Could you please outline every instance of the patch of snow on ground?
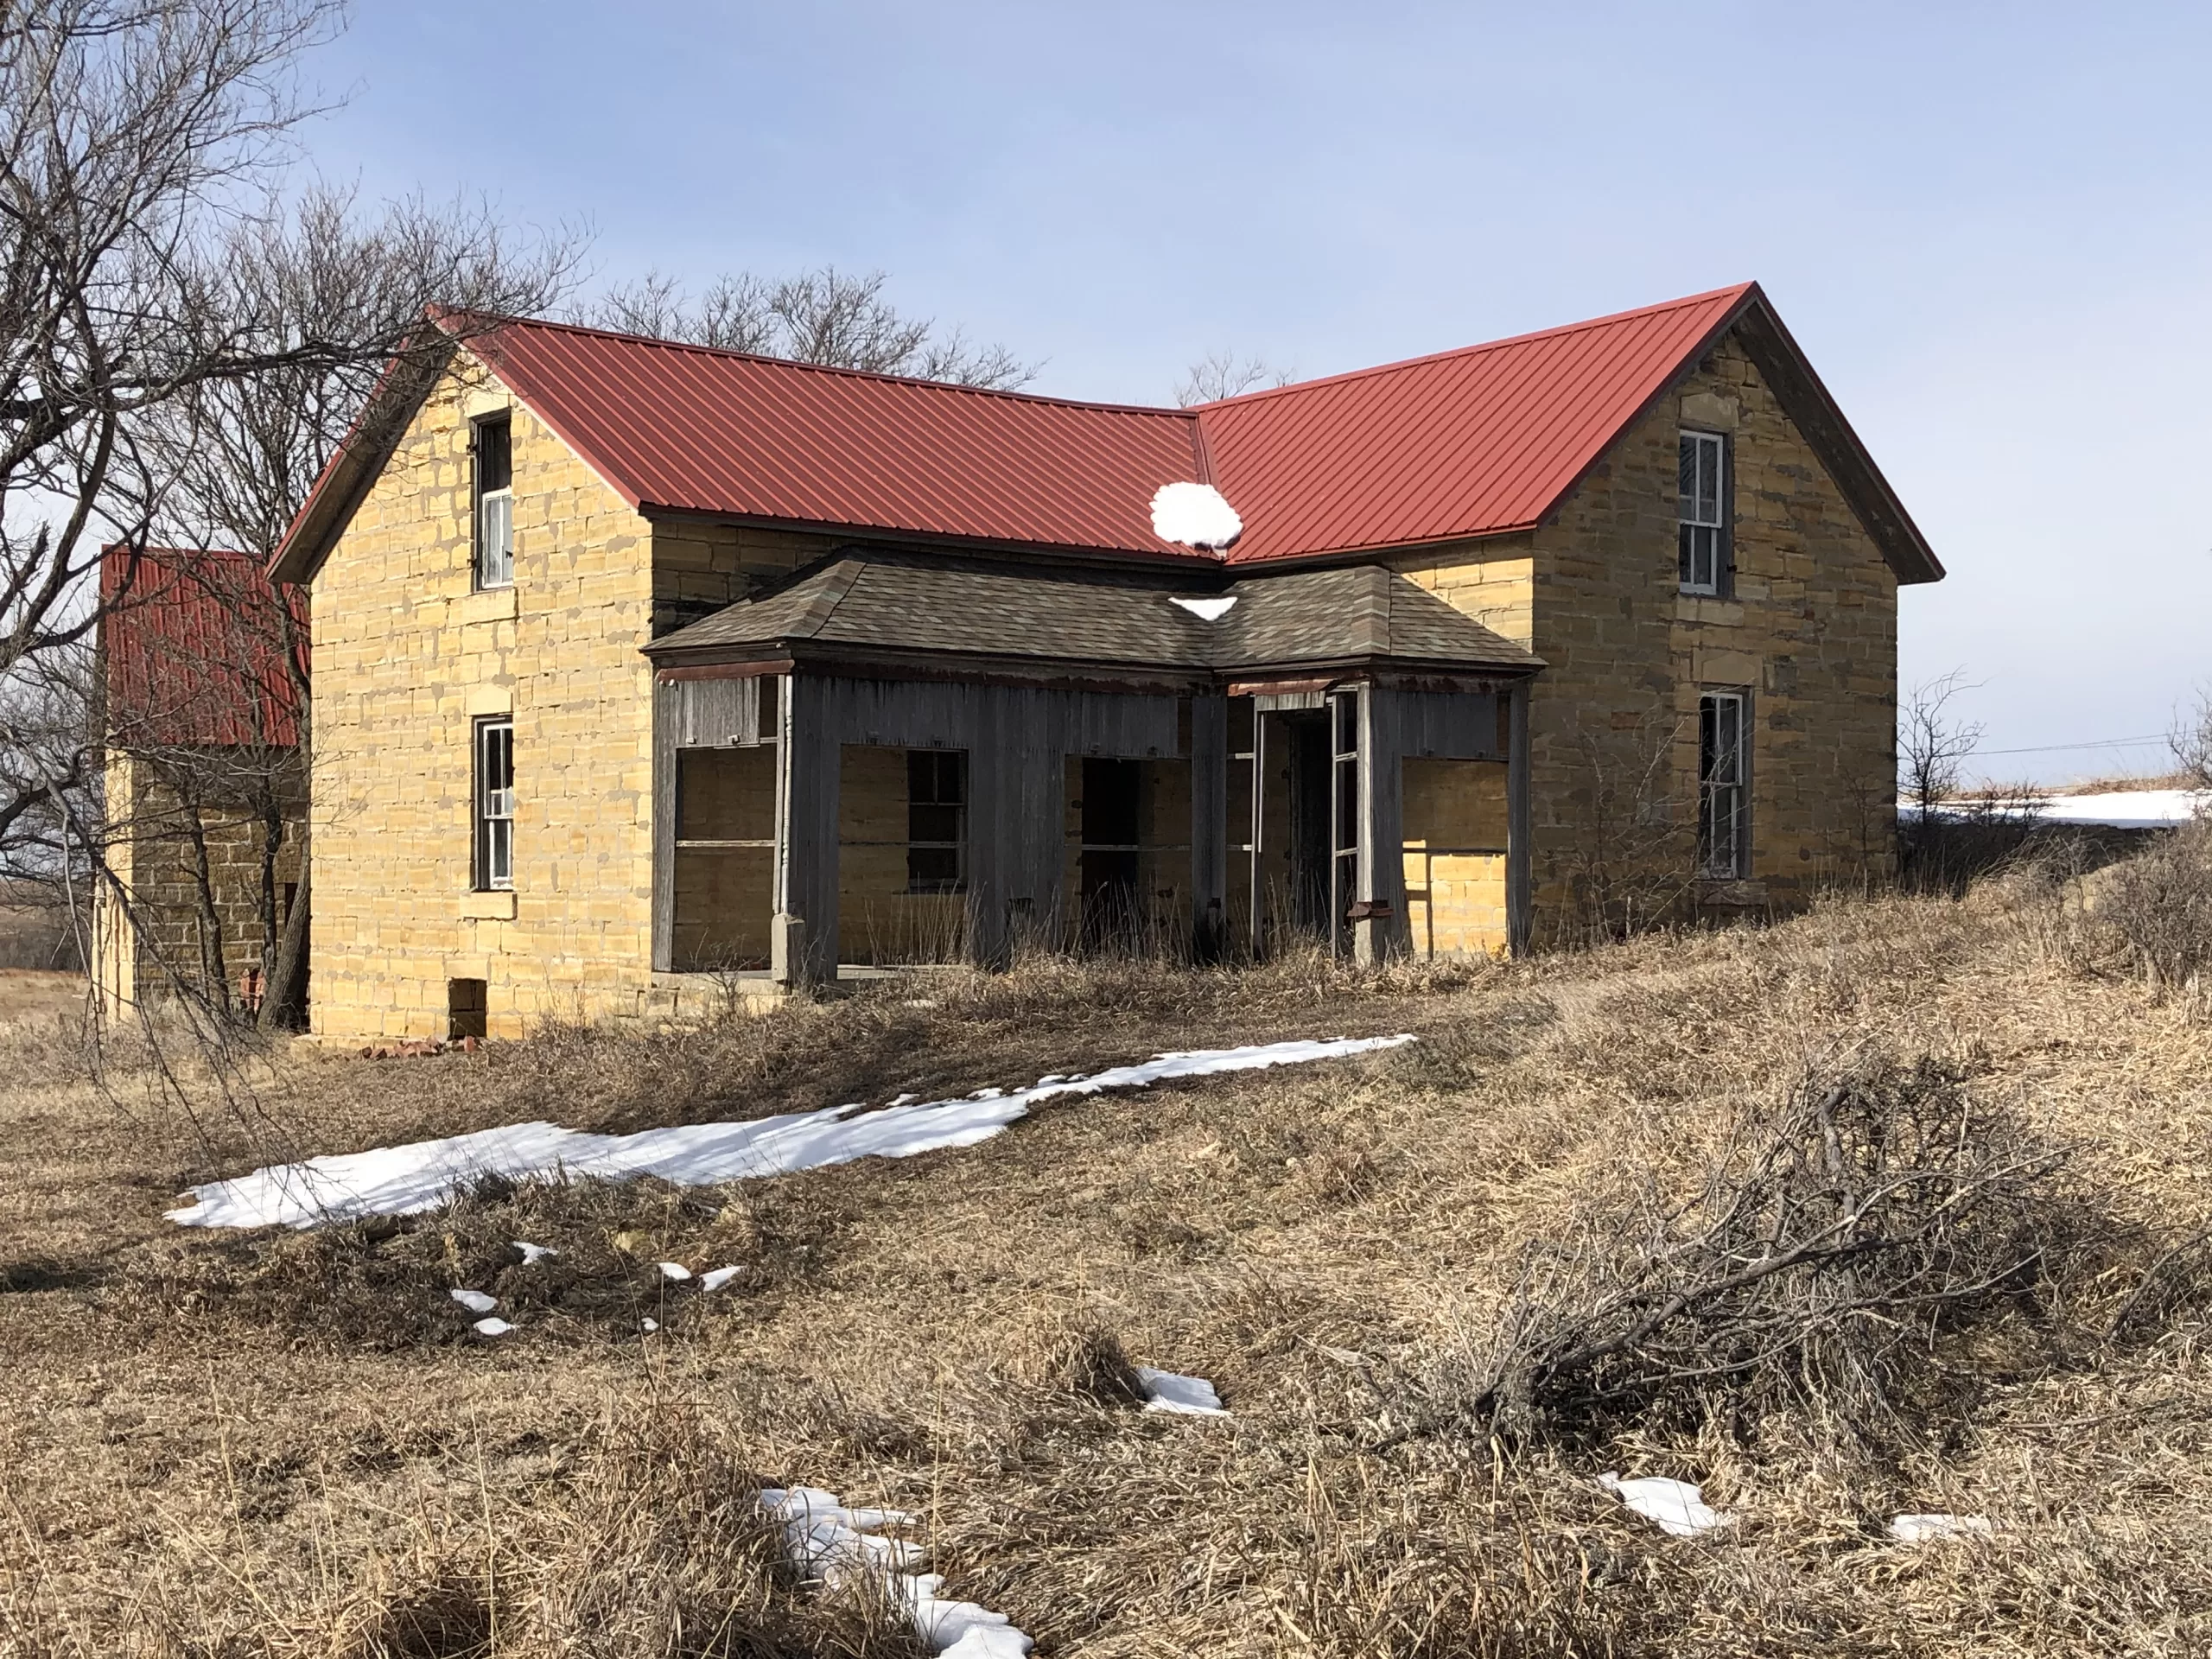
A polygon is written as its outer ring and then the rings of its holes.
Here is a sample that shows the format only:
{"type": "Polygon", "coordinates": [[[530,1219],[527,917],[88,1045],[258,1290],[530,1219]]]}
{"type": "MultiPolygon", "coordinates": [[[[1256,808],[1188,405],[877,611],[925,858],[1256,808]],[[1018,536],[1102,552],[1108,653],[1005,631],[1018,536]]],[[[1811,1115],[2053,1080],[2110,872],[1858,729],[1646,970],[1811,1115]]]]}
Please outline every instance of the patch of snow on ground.
{"type": "Polygon", "coordinates": [[[1628,1508],[1654,1522],[1673,1536],[1691,1536],[1732,1524],[1736,1516],[1713,1510],[1704,1503],[1700,1485],[1665,1478],[1624,1478],[1611,1471],[1598,1477],[1598,1484],[1619,1497],[1628,1508]]]}
{"type": "Polygon", "coordinates": [[[948,1659],[1022,1659],[1034,1644],[1003,1615],[977,1604],[941,1597],[944,1579],[939,1574],[906,1571],[919,1565],[925,1553],[918,1545],[878,1535],[884,1529],[917,1525],[917,1517],[898,1510],[847,1508],[836,1493],[804,1486],[792,1489],[762,1488],[758,1498],[765,1512],[780,1523],[786,1557],[803,1571],[835,1588],[857,1574],[883,1579],[893,1600],[925,1644],[948,1659]]]}
{"type": "Polygon", "coordinates": [[[2051,797],[2044,801],[2037,817],[2044,822],[2101,825],[2123,828],[2152,828],[2186,822],[2206,799],[2202,794],[2182,790],[2147,790],[2051,797]]]}
{"type": "Polygon", "coordinates": [[[1211,622],[1220,620],[1237,603],[1237,597],[1234,594],[1204,598],[1194,598],[1171,596],[1171,602],[1205,621],[1211,622]]]}
{"type": "Polygon", "coordinates": [[[1166,541],[1207,550],[1226,548],[1241,535],[1243,522],[1230,504],[1211,485],[1180,480],[1160,486],[1151,502],[1151,519],[1155,534],[1166,541]]]}
{"type": "Polygon", "coordinates": [[[468,1311],[479,1314],[490,1314],[497,1306],[496,1299],[487,1294],[467,1288],[454,1288],[449,1294],[452,1300],[468,1311]]]}
{"type": "Polygon", "coordinates": [[[976,1143],[997,1134],[1045,1099],[1150,1086],[1156,1082],[1311,1063],[1374,1052],[1415,1040],[1402,1035],[1358,1039],[1293,1040],[1228,1049],[1175,1052],[1082,1077],[1065,1077],[988,1100],[955,1098],[892,1106],[854,1116],[847,1106],[741,1122],[679,1126],[615,1136],[576,1131],[541,1122],[259,1169],[246,1175],[190,1188],[192,1203],[167,1213],[171,1222],[193,1226],[305,1228],[367,1216],[421,1213],[444,1204],[458,1191],[494,1175],[511,1181],[571,1178],[620,1179],[652,1174],[677,1185],[708,1185],[826,1166],[873,1156],[900,1158],[976,1143]]]}
{"type": "Polygon", "coordinates": [[[480,1335],[488,1338],[502,1337],[513,1332],[517,1327],[503,1319],[496,1317],[488,1317],[475,1321],[472,1328],[480,1335]]]}
{"type": "Polygon", "coordinates": [[[1962,1516],[1939,1514],[1899,1514],[1889,1522],[1889,1535],[1898,1541],[1910,1543],[1971,1538],[1986,1538],[1993,1535],[1993,1528],[1987,1517],[1977,1515],[1962,1516]]]}
{"type": "Polygon", "coordinates": [[[558,1256],[559,1251],[556,1249],[521,1241],[514,1241],[514,1246],[522,1255],[524,1266],[534,1266],[545,1258],[558,1256]]]}
{"type": "Polygon", "coordinates": [[[699,1275],[698,1282],[702,1291],[710,1292],[717,1291],[744,1272],[743,1265],[730,1265],[711,1270],[699,1275]]]}
{"type": "MultiPolygon", "coordinates": [[[[2185,823],[2200,807],[2212,807],[2212,798],[2200,792],[2170,788],[2102,791],[2079,795],[2034,795],[2023,803],[2008,804],[1997,810],[2000,817],[2025,818],[2031,805],[2033,816],[2038,822],[2128,829],[2154,829],[2185,823]]],[[[1973,800],[1945,802],[1937,810],[1946,817],[1964,817],[1991,809],[1973,800]]],[[[1899,815],[1910,820],[1916,815],[1916,809],[1900,802],[1899,815]]]]}
{"type": "Polygon", "coordinates": [[[641,1319],[641,1330],[648,1335],[658,1331],[660,1327],[658,1321],[650,1317],[645,1317],[641,1319]]]}
{"type": "Polygon", "coordinates": [[[1166,1371],[1139,1365],[1134,1369],[1137,1378],[1147,1395],[1145,1410],[1190,1414],[1229,1416],[1212,1384],[1206,1379],[1166,1371]]]}
{"type": "Polygon", "coordinates": [[[658,1266],[664,1279],[675,1282],[689,1281],[693,1277],[691,1270],[682,1263],[672,1262],[660,1262],[658,1266]]]}

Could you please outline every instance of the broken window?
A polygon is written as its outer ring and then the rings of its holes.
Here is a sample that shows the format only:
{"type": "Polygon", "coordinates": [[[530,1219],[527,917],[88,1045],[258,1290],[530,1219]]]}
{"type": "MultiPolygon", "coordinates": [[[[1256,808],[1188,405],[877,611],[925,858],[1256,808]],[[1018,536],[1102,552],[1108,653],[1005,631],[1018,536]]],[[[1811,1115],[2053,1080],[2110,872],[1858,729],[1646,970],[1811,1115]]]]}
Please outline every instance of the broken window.
{"type": "Polygon", "coordinates": [[[1723,596],[1727,589],[1728,560],[1725,440],[1720,435],[1687,431],[1680,434],[1678,518],[1679,583],[1683,593],[1723,596]]]}
{"type": "Polygon", "coordinates": [[[907,887],[912,893],[953,893],[963,886],[966,814],[966,753],[950,750],[910,750],[908,755],[907,887]]]}
{"type": "Polygon", "coordinates": [[[513,582],[511,426],[509,416],[504,414],[477,422],[474,433],[475,542],[475,586],[480,589],[510,586],[513,582]]]}
{"type": "Polygon", "coordinates": [[[1747,696],[1738,691],[1714,691],[1702,694],[1700,700],[1700,868],[1706,877],[1724,880],[1739,879],[1749,874],[1747,696]]]}
{"type": "Polygon", "coordinates": [[[475,816],[474,886],[480,890],[509,889],[513,886],[513,822],[514,814],[513,734],[511,716],[479,720],[475,724],[475,816]]]}

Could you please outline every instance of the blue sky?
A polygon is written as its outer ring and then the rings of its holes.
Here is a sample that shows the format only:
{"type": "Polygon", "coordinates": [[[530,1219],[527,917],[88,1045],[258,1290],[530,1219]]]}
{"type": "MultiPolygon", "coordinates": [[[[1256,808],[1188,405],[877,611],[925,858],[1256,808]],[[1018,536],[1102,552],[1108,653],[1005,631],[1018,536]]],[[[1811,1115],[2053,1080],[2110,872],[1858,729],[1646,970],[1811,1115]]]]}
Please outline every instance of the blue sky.
{"type": "MultiPolygon", "coordinates": [[[[347,102],[308,135],[317,166],[373,194],[487,192],[518,221],[590,223],[601,281],[660,268],[702,282],[725,269],[774,274],[824,262],[890,271],[895,301],[1046,363],[1037,391],[1161,402],[1192,359],[1229,346],[1311,376],[1469,343],[1756,277],[1764,283],[1953,574],[1904,594],[1904,679],[1964,669],[1990,752],[2159,734],[2212,674],[2212,8],[2178,5],[1520,6],[674,4],[485,6],[363,0],[350,32],[313,60],[312,74],[347,102]]],[[[1988,755],[1989,772],[2050,779],[2161,760],[2157,742],[2137,748],[1988,755]]]]}

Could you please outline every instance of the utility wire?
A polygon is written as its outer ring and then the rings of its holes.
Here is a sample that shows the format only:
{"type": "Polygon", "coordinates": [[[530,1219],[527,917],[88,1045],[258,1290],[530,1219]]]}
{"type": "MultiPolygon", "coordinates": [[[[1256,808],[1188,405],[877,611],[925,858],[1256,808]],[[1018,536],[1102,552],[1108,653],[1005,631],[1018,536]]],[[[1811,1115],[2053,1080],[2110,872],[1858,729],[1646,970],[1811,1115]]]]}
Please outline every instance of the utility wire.
{"type": "Polygon", "coordinates": [[[2002,755],[2130,747],[2169,741],[2169,734],[2164,733],[2145,737],[2001,749],[1975,749],[1973,753],[1985,755],[2002,755]]]}

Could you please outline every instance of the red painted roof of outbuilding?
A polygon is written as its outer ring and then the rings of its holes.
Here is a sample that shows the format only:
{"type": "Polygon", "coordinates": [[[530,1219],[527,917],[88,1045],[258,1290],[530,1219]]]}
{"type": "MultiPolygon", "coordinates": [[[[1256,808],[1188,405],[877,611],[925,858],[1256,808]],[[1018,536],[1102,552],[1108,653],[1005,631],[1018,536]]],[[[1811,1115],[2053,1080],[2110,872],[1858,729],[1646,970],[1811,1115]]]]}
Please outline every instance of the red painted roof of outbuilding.
{"type": "Polygon", "coordinates": [[[1323,551],[1364,550],[1510,531],[1535,525],[1625,429],[1707,349],[1756,289],[1747,283],[1625,314],[1212,404],[1199,410],[1215,485],[1244,516],[1247,531],[1230,552],[1230,563],[1247,564],[1323,551]]]}
{"type": "Polygon", "coordinates": [[[291,747],[297,743],[297,690],[283,659],[288,637],[295,645],[303,674],[307,662],[306,594],[296,587],[279,592],[251,555],[222,550],[137,549],[119,543],[103,548],[99,587],[103,608],[99,629],[107,683],[107,723],[111,741],[126,747],[197,746],[291,747]],[[280,604],[289,604],[293,626],[288,628],[280,604]]]}
{"type": "Polygon", "coordinates": [[[1195,475],[1197,423],[1185,412],[1077,403],[810,365],[561,325],[518,321],[471,344],[497,375],[635,506],[1068,548],[1176,553],[1150,533],[1149,502],[1160,486],[1195,475]]]}

